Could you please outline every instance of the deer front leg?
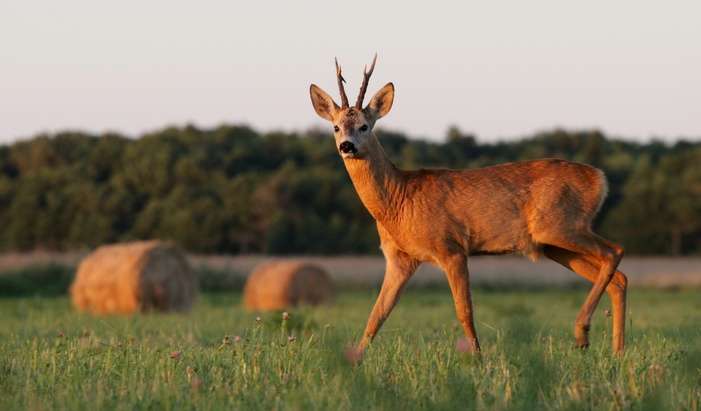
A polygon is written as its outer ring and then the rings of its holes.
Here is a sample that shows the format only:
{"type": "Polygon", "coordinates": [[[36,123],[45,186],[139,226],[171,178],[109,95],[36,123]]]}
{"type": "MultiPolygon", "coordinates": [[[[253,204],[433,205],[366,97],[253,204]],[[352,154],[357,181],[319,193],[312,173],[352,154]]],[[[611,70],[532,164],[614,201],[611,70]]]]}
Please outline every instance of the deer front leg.
{"type": "Polygon", "coordinates": [[[390,314],[397,301],[404,286],[414,273],[419,263],[404,253],[393,247],[383,245],[383,250],[386,260],[386,270],[381,289],[378,297],[369,317],[363,336],[356,350],[358,356],[361,356],[367,347],[373,340],[379,329],[390,314]]]}
{"type": "Polygon", "coordinates": [[[458,319],[463,327],[467,340],[467,349],[474,353],[479,353],[480,347],[474,324],[472,302],[469,281],[469,273],[467,265],[467,257],[464,255],[452,255],[439,263],[445,272],[450,286],[455,305],[456,314],[458,319]]]}

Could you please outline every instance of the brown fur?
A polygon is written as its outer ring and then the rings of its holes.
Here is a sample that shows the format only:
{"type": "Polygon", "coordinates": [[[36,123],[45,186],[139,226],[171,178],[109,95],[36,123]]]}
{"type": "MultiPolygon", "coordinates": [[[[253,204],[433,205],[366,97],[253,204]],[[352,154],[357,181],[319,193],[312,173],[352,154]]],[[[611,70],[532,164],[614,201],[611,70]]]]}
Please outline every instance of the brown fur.
{"type": "MultiPolygon", "coordinates": [[[[613,349],[623,351],[626,281],[625,276],[616,269],[623,253],[623,248],[591,232],[591,224],[608,193],[604,173],[590,166],[558,159],[527,161],[469,170],[438,169],[407,171],[397,169],[387,157],[372,130],[376,120],[390,112],[395,89],[390,82],[378,92],[365,109],[349,115],[349,109],[335,109],[322,115],[340,128],[335,134],[336,143],[351,142],[357,149],[357,153],[340,153],[360,199],[376,221],[387,266],[384,282],[376,304],[370,316],[359,350],[365,349],[391,311],[404,285],[421,262],[433,262],[445,271],[452,291],[458,318],[462,324],[470,346],[479,352],[479,344],[474,326],[467,265],[468,254],[485,254],[521,253],[533,259],[543,254],[590,280],[594,285],[579,313],[575,325],[577,346],[588,347],[588,332],[592,314],[604,290],[608,291],[613,301],[614,317],[613,349]],[[364,124],[369,130],[361,131],[364,124]]],[[[337,107],[326,93],[312,84],[312,102],[318,113],[324,107],[337,107]]]]}
{"type": "Polygon", "coordinates": [[[254,270],[247,280],[244,290],[244,305],[248,310],[259,311],[280,310],[302,304],[316,305],[330,302],[333,298],[333,284],[328,274],[321,268],[315,265],[299,261],[276,261],[260,265],[254,270]]]}
{"type": "Polygon", "coordinates": [[[174,246],[156,241],[146,241],[102,246],[88,256],[81,262],[70,290],[73,303],[77,309],[97,314],[128,314],[153,310],[162,311],[185,311],[190,309],[194,301],[196,293],[196,279],[183,254],[174,246]]]}

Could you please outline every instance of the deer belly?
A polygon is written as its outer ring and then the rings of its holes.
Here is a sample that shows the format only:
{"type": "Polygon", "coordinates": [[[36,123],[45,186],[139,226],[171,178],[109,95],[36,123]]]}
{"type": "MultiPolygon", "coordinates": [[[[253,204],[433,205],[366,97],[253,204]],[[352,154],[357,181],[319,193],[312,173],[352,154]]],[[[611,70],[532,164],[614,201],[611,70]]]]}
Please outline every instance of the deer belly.
{"type": "Polygon", "coordinates": [[[538,258],[541,252],[541,247],[530,236],[527,232],[506,230],[495,232],[488,236],[475,237],[471,238],[469,250],[471,255],[490,254],[501,254],[520,253],[534,261],[538,258]]]}

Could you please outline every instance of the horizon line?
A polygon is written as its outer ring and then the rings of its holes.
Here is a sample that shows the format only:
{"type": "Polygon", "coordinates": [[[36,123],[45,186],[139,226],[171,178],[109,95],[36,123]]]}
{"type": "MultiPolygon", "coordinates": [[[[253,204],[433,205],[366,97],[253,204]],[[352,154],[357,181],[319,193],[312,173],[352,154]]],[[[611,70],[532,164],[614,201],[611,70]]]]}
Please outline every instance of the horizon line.
{"type": "MultiPolygon", "coordinates": [[[[607,139],[646,144],[657,142],[672,145],[682,142],[701,142],[701,136],[680,135],[674,136],[655,134],[650,134],[644,137],[626,135],[606,131],[603,127],[570,127],[558,125],[537,128],[533,130],[516,135],[487,138],[481,136],[477,133],[463,128],[454,123],[446,126],[443,135],[439,136],[416,133],[410,133],[400,128],[384,127],[377,127],[375,131],[402,134],[411,140],[437,142],[445,142],[449,129],[456,127],[464,136],[471,136],[480,143],[497,143],[523,140],[545,134],[561,131],[569,133],[600,133],[607,139]]],[[[223,127],[246,127],[260,134],[284,133],[291,134],[302,134],[314,131],[322,131],[326,128],[318,123],[303,128],[289,127],[257,127],[245,121],[235,122],[222,121],[214,124],[206,125],[198,124],[194,121],[185,121],[183,122],[171,122],[157,127],[143,129],[137,132],[127,132],[122,130],[107,128],[96,130],[85,127],[64,127],[52,129],[41,129],[31,134],[3,139],[0,135],[0,146],[6,146],[21,142],[28,141],[45,136],[51,138],[61,134],[72,133],[77,133],[100,137],[107,135],[118,135],[129,139],[136,140],[148,135],[172,128],[179,129],[190,127],[204,131],[214,130],[223,127]]],[[[329,127],[329,137],[332,134],[329,127]]]]}

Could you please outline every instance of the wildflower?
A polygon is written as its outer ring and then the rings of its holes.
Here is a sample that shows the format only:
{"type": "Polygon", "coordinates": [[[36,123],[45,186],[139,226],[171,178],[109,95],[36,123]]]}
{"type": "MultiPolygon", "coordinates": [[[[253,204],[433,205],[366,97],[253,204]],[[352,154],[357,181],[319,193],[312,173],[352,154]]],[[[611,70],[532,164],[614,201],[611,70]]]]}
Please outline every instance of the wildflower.
{"type": "Polygon", "coordinates": [[[241,341],[241,337],[238,335],[237,334],[234,338],[234,342],[237,343],[241,341]]]}
{"type": "Polygon", "coordinates": [[[259,316],[257,316],[255,320],[256,320],[256,322],[260,323],[261,321],[261,317],[259,316]]]}
{"type": "Polygon", "coordinates": [[[64,333],[65,332],[59,331],[57,335],[59,338],[63,338],[65,336],[64,333]]]}
{"type": "Polygon", "coordinates": [[[288,342],[294,342],[296,339],[296,337],[292,335],[291,335],[289,336],[288,337],[288,342]]]}
{"type": "Polygon", "coordinates": [[[181,356],[182,352],[180,351],[172,351],[170,354],[170,358],[173,359],[179,359],[181,356]]]}
{"type": "Polygon", "coordinates": [[[289,316],[288,312],[284,312],[283,311],[282,316],[283,321],[285,321],[289,319],[289,316]]]}

